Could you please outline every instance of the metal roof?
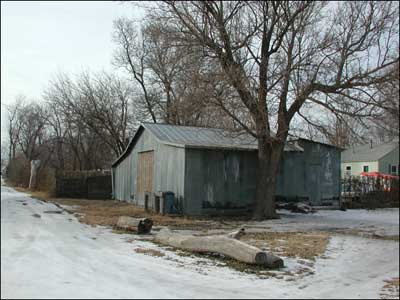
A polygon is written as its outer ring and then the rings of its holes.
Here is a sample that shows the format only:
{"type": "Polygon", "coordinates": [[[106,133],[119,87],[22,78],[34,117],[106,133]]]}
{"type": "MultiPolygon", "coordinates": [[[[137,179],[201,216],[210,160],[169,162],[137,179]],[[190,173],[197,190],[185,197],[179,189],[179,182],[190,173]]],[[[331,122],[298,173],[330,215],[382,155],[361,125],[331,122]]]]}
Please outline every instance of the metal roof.
{"type": "Polygon", "coordinates": [[[235,135],[227,131],[220,129],[199,127],[181,126],[161,124],[146,123],[142,125],[153,134],[162,143],[178,145],[189,147],[212,148],[233,148],[246,150],[251,149],[257,149],[257,140],[253,137],[247,134],[235,135]]]}
{"type": "MultiPolygon", "coordinates": [[[[161,143],[169,145],[187,148],[219,149],[234,150],[257,150],[258,146],[256,138],[248,134],[241,134],[239,135],[222,129],[199,127],[183,126],[154,123],[143,123],[139,128],[122,155],[113,163],[113,167],[119,163],[123,158],[129,154],[142,131],[145,129],[152,133],[157,139],[161,143]]],[[[296,142],[287,142],[284,147],[284,151],[303,151],[303,148],[296,142]]]]}
{"type": "Polygon", "coordinates": [[[392,141],[394,142],[385,143],[378,145],[372,145],[371,149],[371,144],[367,144],[355,147],[350,148],[346,150],[341,153],[341,162],[359,162],[376,161],[383,157],[392,151],[399,147],[399,141],[392,141]]]}
{"type": "MultiPolygon", "coordinates": [[[[249,134],[245,133],[238,134],[222,129],[200,127],[182,126],[163,124],[145,123],[142,125],[153,134],[161,143],[190,148],[207,148],[205,149],[221,148],[231,150],[254,150],[258,149],[257,139],[249,134]]],[[[284,151],[303,151],[303,149],[296,143],[286,143],[284,151]]]]}

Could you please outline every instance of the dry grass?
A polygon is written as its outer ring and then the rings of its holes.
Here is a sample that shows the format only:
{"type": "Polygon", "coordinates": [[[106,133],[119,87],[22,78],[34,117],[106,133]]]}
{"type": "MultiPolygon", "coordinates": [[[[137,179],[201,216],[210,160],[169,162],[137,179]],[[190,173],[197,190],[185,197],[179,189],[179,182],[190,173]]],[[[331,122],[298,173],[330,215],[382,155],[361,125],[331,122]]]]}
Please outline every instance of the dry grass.
{"type": "Polygon", "coordinates": [[[201,220],[195,219],[194,217],[166,215],[162,215],[151,212],[147,212],[142,208],[126,202],[110,200],[90,200],[86,199],[58,198],[50,197],[48,193],[37,191],[32,191],[22,188],[15,188],[19,191],[28,193],[32,196],[40,199],[46,202],[54,203],[60,205],[71,206],[70,211],[79,215],[79,221],[89,225],[115,226],[119,217],[122,216],[127,216],[139,218],[152,218],[154,226],[168,226],[172,228],[199,230],[214,228],[219,225],[222,227],[222,223],[219,224],[210,220],[205,219],[201,220]]]}
{"type": "Polygon", "coordinates": [[[278,256],[295,257],[299,258],[297,262],[302,265],[294,271],[282,270],[271,272],[263,266],[247,264],[225,256],[214,253],[196,253],[171,247],[167,249],[173,251],[178,255],[184,257],[188,256],[192,257],[207,258],[214,262],[216,266],[227,267],[242,272],[250,274],[254,274],[261,278],[265,278],[276,277],[280,279],[287,277],[288,281],[294,279],[293,275],[302,277],[314,274],[313,266],[315,258],[324,254],[329,240],[329,234],[318,232],[309,233],[289,232],[265,232],[261,233],[247,233],[239,239],[257,247],[267,249],[278,256]]]}
{"type": "Polygon", "coordinates": [[[316,259],[314,258],[321,255],[325,252],[329,239],[329,234],[321,232],[302,233],[296,232],[263,232],[261,233],[248,233],[241,237],[241,240],[260,248],[267,249],[275,254],[290,257],[295,257],[305,259],[316,259]]]}
{"type": "Polygon", "coordinates": [[[139,218],[151,218],[153,221],[155,226],[159,226],[159,225],[184,228],[189,226],[192,227],[197,225],[201,227],[201,226],[205,225],[204,222],[190,219],[180,216],[165,216],[146,211],[142,208],[125,202],[117,201],[113,201],[74,199],[49,199],[49,202],[55,202],[62,205],[74,206],[74,212],[82,214],[80,221],[87,224],[94,225],[105,225],[114,226],[120,216],[127,216],[139,218]]]}
{"type": "Polygon", "coordinates": [[[383,286],[382,291],[380,295],[382,299],[398,299],[400,294],[400,278],[396,277],[398,278],[393,278],[390,280],[386,280],[383,282],[387,283],[383,286]]]}
{"type": "Polygon", "coordinates": [[[385,280],[383,281],[387,283],[385,285],[384,288],[395,287],[399,288],[400,284],[400,278],[394,278],[390,280],[385,280]]]}
{"type": "Polygon", "coordinates": [[[135,251],[135,252],[157,257],[162,257],[166,255],[164,253],[160,251],[155,249],[145,248],[137,248],[133,250],[135,251]]]}

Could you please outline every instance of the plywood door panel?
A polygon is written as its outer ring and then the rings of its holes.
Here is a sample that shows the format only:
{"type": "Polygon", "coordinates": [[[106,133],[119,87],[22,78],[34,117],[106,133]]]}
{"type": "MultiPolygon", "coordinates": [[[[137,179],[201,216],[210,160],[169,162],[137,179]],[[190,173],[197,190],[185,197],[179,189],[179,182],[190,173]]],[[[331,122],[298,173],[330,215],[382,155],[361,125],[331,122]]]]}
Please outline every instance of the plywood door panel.
{"type": "Polygon", "coordinates": [[[153,169],[154,155],[154,151],[146,151],[148,152],[144,152],[138,153],[137,177],[137,192],[140,193],[146,192],[150,192],[152,191],[153,179],[153,169]]]}

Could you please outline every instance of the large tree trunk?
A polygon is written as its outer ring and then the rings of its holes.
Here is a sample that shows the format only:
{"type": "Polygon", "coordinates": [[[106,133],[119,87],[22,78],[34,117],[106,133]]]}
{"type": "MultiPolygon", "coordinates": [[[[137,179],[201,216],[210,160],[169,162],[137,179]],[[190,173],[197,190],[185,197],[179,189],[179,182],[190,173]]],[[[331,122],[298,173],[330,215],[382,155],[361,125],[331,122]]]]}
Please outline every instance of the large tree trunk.
{"type": "Polygon", "coordinates": [[[269,219],[278,218],[275,207],[275,199],[276,185],[280,162],[283,150],[283,143],[274,142],[272,143],[268,143],[266,138],[260,138],[258,145],[258,164],[257,181],[256,204],[253,214],[253,218],[256,220],[269,219]]]}
{"type": "Polygon", "coordinates": [[[193,252],[204,253],[208,252],[222,254],[224,255],[245,263],[260,265],[270,268],[282,268],[284,264],[282,259],[272,254],[263,251],[256,247],[247,244],[236,239],[235,238],[238,233],[233,233],[232,237],[223,235],[211,236],[201,236],[183,235],[178,233],[174,233],[167,229],[163,229],[159,233],[155,235],[154,241],[164,245],[170,246],[181,249],[188,250],[193,252]]]}

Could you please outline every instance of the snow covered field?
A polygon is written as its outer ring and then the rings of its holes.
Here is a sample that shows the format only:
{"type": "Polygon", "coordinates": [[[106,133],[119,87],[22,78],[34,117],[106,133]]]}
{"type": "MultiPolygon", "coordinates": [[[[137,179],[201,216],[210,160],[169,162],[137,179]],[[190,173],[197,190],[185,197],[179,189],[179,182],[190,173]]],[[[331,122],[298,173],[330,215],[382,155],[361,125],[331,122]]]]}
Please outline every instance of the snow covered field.
{"type": "MultiPolygon", "coordinates": [[[[346,235],[334,235],[331,239],[324,259],[317,258],[314,274],[288,281],[281,277],[264,279],[213,264],[208,258],[182,257],[148,242],[133,240],[130,234],[116,234],[103,227],[93,227],[79,223],[76,218],[55,206],[31,198],[8,187],[1,186],[1,298],[379,298],[385,280],[399,276],[399,242],[346,235]],[[165,257],[154,257],[134,252],[137,247],[155,248],[165,253],[165,257]]],[[[399,209],[371,211],[324,211],[311,215],[297,215],[285,213],[282,219],[248,224],[249,227],[267,227],[274,230],[352,228],[392,235],[399,233],[399,209]]],[[[284,259],[290,269],[291,260],[284,259]]]]}

